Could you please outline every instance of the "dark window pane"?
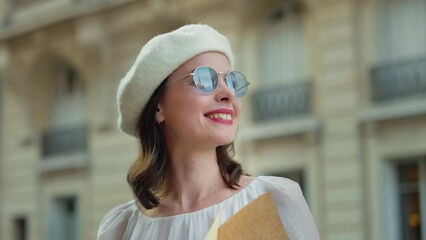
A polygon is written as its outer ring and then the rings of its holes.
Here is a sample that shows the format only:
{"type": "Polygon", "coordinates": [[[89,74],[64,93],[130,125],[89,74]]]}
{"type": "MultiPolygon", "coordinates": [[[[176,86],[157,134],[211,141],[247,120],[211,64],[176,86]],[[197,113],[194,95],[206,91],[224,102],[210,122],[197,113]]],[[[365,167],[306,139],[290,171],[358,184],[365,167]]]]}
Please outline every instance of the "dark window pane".
{"type": "Polygon", "coordinates": [[[414,183],[418,184],[419,178],[419,173],[418,164],[416,163],[412,163],[408,164],[400,165],[399,168],[398,172],[400,181],[402,183],[414,183]]]}
{"type": "Polygon", "coordinates": [[[27,238],[27,222],[26,218],[22,217],[18,218],[17,217],[14,221],[14,239],[17,240],[26,240],[27,238]]]}
{"type": "Polygon", "coordinates": [[[420,204],[419,181],[419,168],[417,163],[412,163],[408,164],[402,164],[398,166],[399,195],[400,205],[401,227],[401,239],[408,240],[421,240],[421,225],[420,204]]]}

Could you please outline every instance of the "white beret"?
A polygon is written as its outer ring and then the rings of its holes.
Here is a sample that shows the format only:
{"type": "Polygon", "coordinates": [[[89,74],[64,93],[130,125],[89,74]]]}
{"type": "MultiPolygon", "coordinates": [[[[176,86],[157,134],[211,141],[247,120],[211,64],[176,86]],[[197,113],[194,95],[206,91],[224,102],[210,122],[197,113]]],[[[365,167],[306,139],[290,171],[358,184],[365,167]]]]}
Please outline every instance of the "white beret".
{"type": "Polygon", "coordinates": [[[204,52],[215,51],[223,53],[228,59],[233,69],[234,63],[234,58],[230,44],[227,38],[209,26],[201,24],[189,24],[181,27],[173,31],[156,36],[147,42],[138,55],[135,62],[122,80],[119,85],[117,93],[118,110],[119,110],[118,128],[125,133],[137,137],[137,133],[136,129],[139,117],[146,104],[157,87],[176,69],[181,65],[192,58],[204,52]]]}

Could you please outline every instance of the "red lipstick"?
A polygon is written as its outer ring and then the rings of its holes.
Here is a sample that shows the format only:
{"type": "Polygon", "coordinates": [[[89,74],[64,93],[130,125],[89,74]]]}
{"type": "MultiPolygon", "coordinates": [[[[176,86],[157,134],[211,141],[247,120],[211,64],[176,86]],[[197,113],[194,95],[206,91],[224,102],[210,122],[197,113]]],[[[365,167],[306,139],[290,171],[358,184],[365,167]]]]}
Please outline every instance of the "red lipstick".
{"type": "Polygon", "coordinates": [[[203,115],[212,121],[219,123],[226,124],[230,125],[233,124],[233,114],[234,114],[233,110],[229,109],[216,109],[214,110],[209,112],[203,115]]]}

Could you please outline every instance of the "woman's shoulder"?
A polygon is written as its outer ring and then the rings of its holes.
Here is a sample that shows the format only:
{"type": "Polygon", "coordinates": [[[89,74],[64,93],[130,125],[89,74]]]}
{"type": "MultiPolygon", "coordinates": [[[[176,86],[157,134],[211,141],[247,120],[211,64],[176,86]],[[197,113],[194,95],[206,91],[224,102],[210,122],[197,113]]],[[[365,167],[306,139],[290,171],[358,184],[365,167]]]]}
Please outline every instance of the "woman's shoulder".
{"type": "Polygon", "coordinates": [[[109,211],[103,218],[100,223],[98,230],[98,240],[122,239],[122,238],[129,226],[133,226],[132,221],[137,221],[138,210],[135,199],[126,203],[118,205],[109,211]]]}
{"type": "Polygon", "coordinates": [[[298,183],[290,179],[282,177],[272,176],[260,176],[256,178],[266,187],[268,191],[276,192],[280,192],[283,194],[301,194],[301,189],[298,183]]]}
{"type": "Polygon", "coordinates": [[[263,191],[272,193],[274,199],[279,206],[282,206],[283,204],[288,207],[301,204],[305,204],[306,200],[305,199],[302,191],[298,183],[290,179],[282,177],[270,176],[260,176],[257,177],[259,184],[263,190],[263,191]]]}

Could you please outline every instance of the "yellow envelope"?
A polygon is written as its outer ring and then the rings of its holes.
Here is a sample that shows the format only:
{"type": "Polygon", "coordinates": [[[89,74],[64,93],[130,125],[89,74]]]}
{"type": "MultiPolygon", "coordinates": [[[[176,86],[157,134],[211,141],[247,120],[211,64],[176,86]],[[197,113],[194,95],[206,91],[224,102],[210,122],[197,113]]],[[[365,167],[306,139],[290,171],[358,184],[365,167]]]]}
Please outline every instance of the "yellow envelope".
{"type": "Polygon", "coordinates": [[[271,193],[267,193],[260,196],[251,202],[246,206],[240,210],[219,227],[218,224],[222,211],[218,214],[207,235],[205,240],[226,240],[230,239],[235,240],[257,240],[259,239],[288,240],[288,236],[279,216],[271,193]]]}

